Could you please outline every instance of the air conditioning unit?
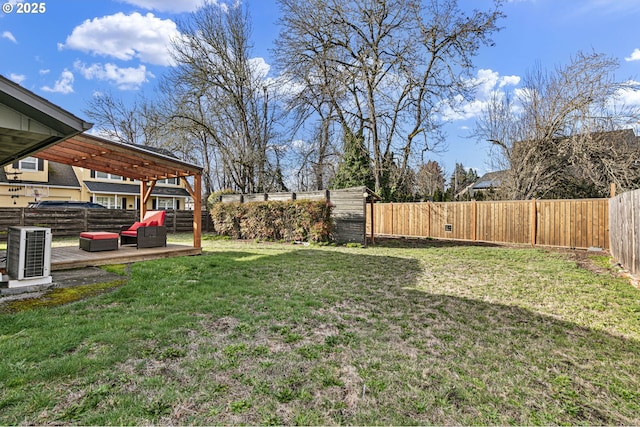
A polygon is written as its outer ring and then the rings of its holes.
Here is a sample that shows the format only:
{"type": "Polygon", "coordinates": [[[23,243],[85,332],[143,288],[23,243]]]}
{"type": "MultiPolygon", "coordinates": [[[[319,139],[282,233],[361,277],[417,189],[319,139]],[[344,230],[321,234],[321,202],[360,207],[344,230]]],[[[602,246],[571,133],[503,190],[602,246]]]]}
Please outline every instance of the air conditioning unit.
{"type": "Polygon", "coordinates": [[[34,227],[8,227],[7,254],[7,271],[9,278],[8,287],[30,286],[51,283],[52,279],[50,275],[51,265],[51,240],[52,236],[50,228],[34,227]]]}

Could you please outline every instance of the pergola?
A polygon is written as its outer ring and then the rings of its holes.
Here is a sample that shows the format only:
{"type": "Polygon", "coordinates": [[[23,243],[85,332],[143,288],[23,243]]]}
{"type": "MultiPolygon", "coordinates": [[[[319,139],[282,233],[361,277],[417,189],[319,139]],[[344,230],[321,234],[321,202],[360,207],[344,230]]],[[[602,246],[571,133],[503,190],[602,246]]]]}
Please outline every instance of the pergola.
{"type": "Polygon", "coordinates": [[[139,146],[116,142],[86,134],[79,134],[51,145],[31,155],[39,158],[134,179],[140,181],[140,218],[144,217],[147,203],[157,181],[169,178],[181,178],[194,201],[193,209],[194,213],[193,227],[194,235],[194,247],[201,247],[201,211],[202,207],[201,186],[202,167],[181,161],[172,157],[166,156],[139,146]],[[193,177],[193,183],[189,182],[188,177],[193,177]]]}
{"type": "Polygon", "coordinates": [[[5,78],[0,75],[0,167],[25,157],[30,156],[134,179],[140,181],[140,216],[144,217],[146,204],[157,181],[169,178],[181,178],[194,201],[193,235],[193,247],[201,248],[201,214],[202,204],[201,187],[202,167],[135,145],[116,142],[82,133],[91,128],[92,124],[85,122],[66,111],[5,78]]]}

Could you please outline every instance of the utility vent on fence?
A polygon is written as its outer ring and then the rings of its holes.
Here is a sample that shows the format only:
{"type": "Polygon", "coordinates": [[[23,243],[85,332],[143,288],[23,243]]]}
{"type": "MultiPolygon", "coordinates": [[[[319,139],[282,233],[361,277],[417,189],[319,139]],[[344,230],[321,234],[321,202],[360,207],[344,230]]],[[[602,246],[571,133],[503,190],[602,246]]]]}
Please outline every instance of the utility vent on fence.
{"type": "Polygon", "coordinates": [[[444,226],[445,232],[452,232],[453,230],[453,225],[451,224],[445,224],[444,226]]]}

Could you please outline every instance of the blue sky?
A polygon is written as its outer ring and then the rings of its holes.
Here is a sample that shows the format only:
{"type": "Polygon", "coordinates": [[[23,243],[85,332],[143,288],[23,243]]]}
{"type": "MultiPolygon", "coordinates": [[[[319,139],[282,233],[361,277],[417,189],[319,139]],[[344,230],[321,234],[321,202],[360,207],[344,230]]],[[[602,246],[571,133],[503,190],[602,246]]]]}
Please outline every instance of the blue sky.
{"type": "MultiPolygon", "coordinates": [[[[110,90],[116,96],[131,100],[140,90],[151,98],[158,79],[171,65],[167,49],[168,39],[177,34],[176,23],[197,7],[200,0],[52,0],[36,3],[40,13],[17,13],[33,8],[33,3],[18,5],[16,0],[0,0],[5,12],[0,12],[0,74],[12,80],[78,116],[86,118],[83,110],[94,93],[110,90]]],[[[431,158],[442,163],[449,174],[457,161],[482,173],[491,170],[487,160],[487,146],[467,137],[476,117],[491,91],[517,88],[521,77],[538,62],[546,69],[565,64],[580,50],[601,52],[619,60],[618,80],[640,80],[640,0],[513,0],[505,3],[504,11],[507,16],[501,23],[503,30],[494,36],[495,46],[483,48],[476,60],[475,76],[482,81],[476,100],[465,106],[464,114],[452,114],[448,129],[447,151],[441,154],[431,154],[431,158]]],[[[270,49],[279,31],[277,23],[279,13],[275,0],[245,0],[249,3],[253,25],[254,55],[273,67],[270,49]]],[[[480,8],[487,4],[487,0],[460,0],[461,5],[473,4],[480,8]]],[[[625,102],[640,104],[640,93],[628,93],[625,102]]]]}

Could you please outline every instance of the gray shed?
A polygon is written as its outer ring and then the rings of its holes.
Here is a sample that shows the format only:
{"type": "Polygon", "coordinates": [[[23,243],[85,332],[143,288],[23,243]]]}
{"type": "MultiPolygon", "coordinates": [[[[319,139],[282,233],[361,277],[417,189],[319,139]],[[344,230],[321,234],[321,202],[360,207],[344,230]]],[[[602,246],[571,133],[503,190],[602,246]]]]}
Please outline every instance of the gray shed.
{"type": "MultiPolygon", "coordinates": [[[[367,204],[371,204],[371,209],[373,209],[373,203],[381,198],[365,186],[328,191],[328,200],[333,206],[333,211],[332,213],[335,224],[334,239],[340,243],[359,243],[365,245],[367,241],[366,230],[366,214],[367,204]]],[[[371,237],[373,242],[373,234],[371,237]]]]}

